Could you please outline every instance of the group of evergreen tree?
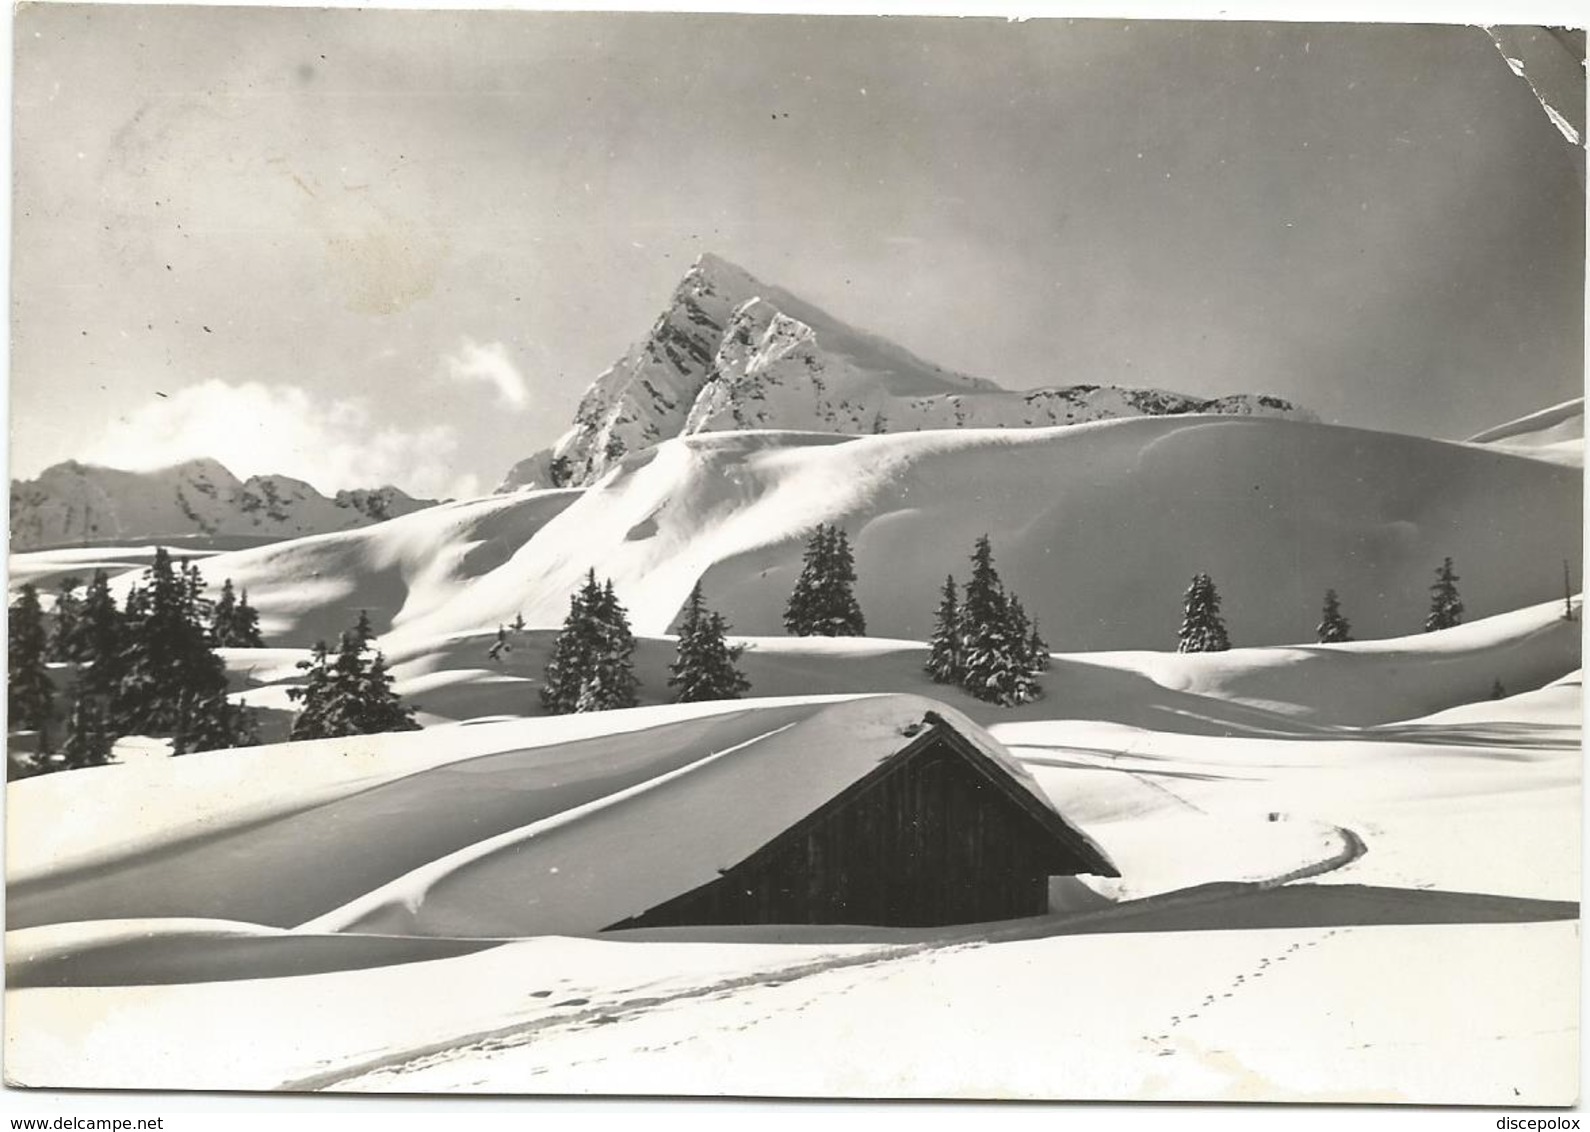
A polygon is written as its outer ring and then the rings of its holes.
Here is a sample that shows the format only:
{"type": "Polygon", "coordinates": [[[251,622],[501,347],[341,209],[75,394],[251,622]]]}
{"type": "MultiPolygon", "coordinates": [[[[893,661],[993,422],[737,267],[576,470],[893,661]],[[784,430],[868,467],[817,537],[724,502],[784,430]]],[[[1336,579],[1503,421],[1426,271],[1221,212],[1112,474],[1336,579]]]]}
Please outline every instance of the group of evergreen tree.
{"type": "Polygon", "coordinates": [[[800,636],[865,636],[865,620],[853,592],[856,577],[853,554],[846,533],[837,527],[819,524],[809,540],[804,553],[802,571],[787,603],[783,621],[788,632],[800,636]]]}
{"type": "Polygon", "coordinates": [[[581,587],[570,599],[570,610],[547,663],[540,695],[543,708],[552,715],[635,707],[638,681],[634,674],[632,658],[634,643],[625,608],[617,599],[611,579],[599,584],[592,568],[581,587]]]}
{"type": "MultiPolygon", "coordinates": [[[[1185,596],[1183,622],[1178,637],[1179,652],[1222,651],[1231,647],[1220,612],[1220,599],[1209,574],[1196,574],[1185,596]]],[[[1423,626],[1427,633],[1461,625],[1465,609],[1455,585],[1460,579],[1453,569],[1453,560],[1448,556],[1436,571],[1437,580],[1431,587],[1431,605],[1423,626]]],[[[1321,619],[1315,630],[1319,643],[1341,643],[1353,640],[1350,622],[1342,612],[1338,595],[1334,589],[1327,589],[1324,598],[1321,619]]]]}
{"type": "Polygon", "coordinates": [[[305,671],[305,684],[288,690],[289,698],[302,705],[291,726],[291,740],[339,737],[419,729],[412,712],[395,693],[383,654],[370,645],[374,635],[367,613],[361,610],[355,625],[341,634],[337,651],[334,657],[323,640],[315,643],[309,660],[299,662],[297,667],[305,671]]]}
{"type": "Polygon", "coordinates": [[[38,733],[38,746],[41,753],[50,751],[50,735],[56,690],[45,666],[49,643],[37,590],[32,584],[25,584],[9,611],[8,664],[8,725],[11,730],[32,730],[38,733]]]}
{"type": "Polygon", "coordinates": [[[1016,596],[1007,591],[995,568],[990,540],[985,534],[974,545],[971,577],[958,597],[954,576],[946,578],[935,620],[926,670],[936,683],[956,685],[980,700],[1011,706],[1035,700],[1043,694],[1037,677],[1051,665],[1048,647],[1016,596]]]}
{"type": "MultiPolygon", "coordinates": [[[[634,641],[626,611],[617,598],[610,578],[599,584],[593,568],[570,601],[570,609],[546,665],[540,695],[543,708],[552,715],[635,707],[639,682],[633,670],[634,641]]],[[[708,609],[699,581],[689,595],[679,623],[677,650],[668,682],[677,703],[740,698],[751,686],[736,664],[743,650],[727,642],[728,624],[724,616],[708,609]]]]}
{"type": "Polygon", "coordinates": [[[8,703],[12,728],[38,732],[37,756],[24,771],[32,773],[104,764],[117,737],[135,734],[171,738],[175,754],[257,742],[250,712],[228,701],[225,669],[214,649],[226,645],[261,646],[257,612],[226,583],[219,602],[206,600],[200,568],[185,560],[174,563],[167,551],[160,547],[119,610],[104,571],[97,571],[84,596],[79,597],[80,579],[67,578],[59,586],[51,625],[47,625],[36,587],[24,584],[12,609],[8,650],[8,703]],[[57,690],[46,667],[50,661],[65,665],[64,739],[58,753],[54,750],[57,690]]]}

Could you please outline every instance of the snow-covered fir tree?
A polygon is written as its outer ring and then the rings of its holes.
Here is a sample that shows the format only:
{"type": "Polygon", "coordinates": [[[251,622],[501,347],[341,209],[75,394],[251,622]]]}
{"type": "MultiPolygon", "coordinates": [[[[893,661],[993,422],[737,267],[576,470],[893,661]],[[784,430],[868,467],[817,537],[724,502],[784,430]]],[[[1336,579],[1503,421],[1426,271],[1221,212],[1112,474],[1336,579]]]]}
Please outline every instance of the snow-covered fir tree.
{"type": "Polygon", "coordinates": [[[1018,602],[1013,604],[994,566],[990,539],[985,535],[977,539],[971,559],[973,568],[960,605],[960,686],[971,695],[984,701],[1012,706],[1038,699],[1043,693],[1036,676],[1030,641],[1031,629],[1018,602]]]}
{"type": "Polygon", "coordinates": [[[562,629],[555,639],[545,668],[539,696],[544,709],[550,714],[567,714],[576,711],[583,686],[589,674],[597,638],[594,610],[602,592],[591,569],[580,589],[571,595],[569,610],[562,629]]]}
{"type": "Polygon", "coordinates": [[[1028,637],[1027,646],[1029,662],[1036,672],[1046,672],[1052,669],[1052,657],[1048,643],[1040,633],[1038,623],[1034,620],[1028,637]]]}
{"type": "Polygon", "coordinates": [[[1226,629],[1220,614],[1220,599],[1210,575],[1200,572],[1194,578],[1185,594],[1184,617],[1178,636],[1178,652],[1184,653],[1228,650],[1230,645],[1226,629]]]}
{"type": "Polygon", "coordinates": [[[79,613],[74,652],[81,665],[77,679],[85,690],[100,696],[107,712],[120,678],[123,626],[122,616],[109,589],[108,576],[104,570],[97,570],[88,588],[79,613]]]}
{"type": "Polygon", "coordinates": [[[680,622],[676,657],[670,666],[669,686],[676,689],[675,702],[696,702],[740,698],[752,686],[735,664],[743,653],[743,647],[729,645],[727,639],[728,623],[721,615],[706,608],[701,584],[698,580],[687,600],[680,622]]]}
{"type": "Polygon", "coordinates": [[[586,698],[588,706],[576,710],[611,710],[636,706],[638,681],[634,674],[632,658],[634,642],[626,610],[618,600],[611,579],[607,579],[594,612],[597,626],[596,645],[591,672],[600,679],[600,691],[586,698]]]}
{"type": "Polygon", "coordinates": [[[307,739],[413,730],[420,728],[411,710],[392,689],[392,682],[383,654],[370,646],[374,636],[367,613],[361,610],[355,625],[341,634],[337,653],[333,658],[324,642],[315,642],[310,659],[297,665],[306,672],[303,685],[289,690],[289,697],[302,705],[292,727],[291,739],[307,739]]]}
{"type": "Polygon", "coordinates": [[[955,578],[951,575],[946,577],[936,612],[928,659],[924,667],[935,683],[946,684],[958,684],[961,678],[960,643],[960,609],[955,578]]]}
{"type": "Polygon", "coordinates": [[[1321,619],[1316,629],[1318,643],[1340,643],[1352,640],[1350,623],[1340,610],[1338,595],[1334,589],[1326,589],[1321,619]]]}
{"type": "Polygon", "coordinates": [[[1452,558],[1446,557],[1437,572],[1437,580],[1431,587],[1431,605],[1424,626],[1426,632],[1442,630],[1460,625],[1465,611],[1455,584],[1461,579],[1454,572],[1452,558]]]}
{"type": "Polygon", "coordinates": [[[33,730],[39,733],[38,749],[42,752],[50,751],[50,726],[54,700],[54,687],[46,667],[49,643],[42,610],[36,587],[30,583],[22,586],[17,600],[10,606],[8,638],[8,728],[12,730],[33,730]]]}
{"type": "Polygon", "coordinates": [[[85,692],[80,685],[73,692],[66,723],[67,729],[61,750],[63,769],[76,769],[104,765],[111,762],[115,737],[109,728],[104,697],[85,692]]]}
{"type": "Polygon", "coordinates": [[[212,647],[209,628],[210,605],[202,596],[203,582],[197,567],[185,561],[174,565],[165,549],[158,547],[151,565],[144,572],[141,585],[129,592],[123,620],[119,670],[112,709],[113,730],[120,733],[171,737],[177,754],[251,742],[254,733],[246,713],[228,703],[225,669],[212,647]]]}
{"type": "Polygon", "coordinates": [[[1024,643],[1023,655],[1028,667],[1035,673],[1048,671],[1052,665],[1048,644],[1039,632],[1036,621],[1029,619],[1021,602],[1014,594],[1008,594],[1008,618],[1012,635],[1021,639],[1024,643]]]}
{"type": "Polygon", "coordinates": [[[853,554],[847,535],[837,527],[819,524],[808,541],[803,557],[803,568],[786,606],[784,624],[789,633],[801,636],[863,636],[866,631],[865,619],[853,592],[856,577],[853,554]]]}
{"type": "Polygon", "coordinates": [[[81,629],[82,599],[78,593],[82,584],[79,578],[67,577],[58,584],[52,620],[53,624],[50,636],[49,659],[60,662],[74,662],[83,658],[79,657],[81,629]]]}
{"type": "Polygon", "coordinates": [[[411,709],[405,705],[393,689],[393,680],[387,668],[384,655],[378,650],[369,650],[372,655],[368,656],[360,678],[356,702],[355,723],[363,734],[416,730],[420,729],[411,709]]]}
{"type": "Polygon", "coordinates": [[[309,660],[297,662],[296,667],[305,672],[304,681],[300,686],[288,689],[288,697],[300,706],[292,724],[289,737],[294,740],[325,737],[331,734],[329,721],[331,696],[331,682],[328,647],[323,640],[313,643],[309,660]]]}
{"type": "Polygon", "coordinates": [[[258,612],[249,605],[246,590],[239,597],[234,589],[232,579],[224,580],[221,596],[215,601],[211,615],[211,637],[216,647],[263,648],[264,643],[259,627],[258,612]]]}
{"type": "Polygon", "coordinates": [[[570,598],[570,610],[547,663],[540,695],[543,708],[552,715],[635,706],[638,681],[633,674],[632,655],[634,644],[626,612],[618,600],[610,580],[600,585],[592,568],[580,589],[570,598]]]}

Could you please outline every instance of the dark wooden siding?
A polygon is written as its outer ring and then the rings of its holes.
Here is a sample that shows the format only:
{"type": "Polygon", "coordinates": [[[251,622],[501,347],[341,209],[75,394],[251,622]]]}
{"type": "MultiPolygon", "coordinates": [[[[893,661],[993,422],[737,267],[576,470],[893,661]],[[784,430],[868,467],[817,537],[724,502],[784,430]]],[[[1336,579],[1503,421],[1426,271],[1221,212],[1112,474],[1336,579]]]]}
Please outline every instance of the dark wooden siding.
{"type": "Polygon", "coordinates": [[[981,770],[944,742],[934,742],[864,781],[712,881],[613,927],[780,923],[930,926],[1022,917],[1046,912],[1048,880],[1051,873],[1092,871],[1057,851],[1053,835],[981,770]]]}

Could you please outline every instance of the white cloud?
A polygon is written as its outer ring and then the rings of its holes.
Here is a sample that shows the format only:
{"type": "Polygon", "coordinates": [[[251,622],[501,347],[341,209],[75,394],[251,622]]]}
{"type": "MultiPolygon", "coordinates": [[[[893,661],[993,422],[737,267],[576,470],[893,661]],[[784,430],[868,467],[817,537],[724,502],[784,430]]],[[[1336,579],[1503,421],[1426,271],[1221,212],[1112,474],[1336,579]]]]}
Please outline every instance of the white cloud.
{"type": "Polygon", "coordinates": [[[507,347],[500,341],[480,344],[467,337],[462,340],[459,352],[442,359],[448,376],[456,381],[478,381],[494,386],[503,405],[521,410],[527,406],[529,398],[526,381],[510,358],[507,347]]]}
{"type": "Polygon", "coordinates": [[[240,477],[274,472],[305,480],[327,494],[338,489],[392,484],[421,497],[479,495],[478,476],[458,474],[453,458],[460,444],[455,428],[445,424],[402,430],[377,424],[365,403],[355,400],[324,400],[296,385],[235,384],[213,379],[176,392],[110,424],[83,458],[89,462],[130,469],[156,468],[201,456],[216,459],[240,477]]]}

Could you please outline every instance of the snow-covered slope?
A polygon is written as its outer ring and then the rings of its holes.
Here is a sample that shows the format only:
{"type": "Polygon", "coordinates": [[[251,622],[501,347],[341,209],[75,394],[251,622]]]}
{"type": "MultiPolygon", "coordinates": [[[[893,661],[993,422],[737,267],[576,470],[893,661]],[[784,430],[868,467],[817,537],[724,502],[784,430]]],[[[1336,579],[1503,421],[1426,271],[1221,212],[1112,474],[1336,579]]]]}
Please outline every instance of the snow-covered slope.
{"type": "Polygon", "coordinates": [[[330,499],[305,482],[280,475],[253,476],[242,482],[215,459],[198,459],[143,473],[68,461],[45,469],[36,479],[11,483],[10,537],[13,550],[82,543],[183,537],[187,536],[281,538],[364,526],[430,506],[432,501],[414,499],[395,487],[339,491],[330,499]]]}
{"type": "MultiPolygon", "coordinates": [[[[1145,651],[1052,654],[1053,669],[1040,678],[1044,698],[1017,708],[988,705],[952,687],[933,684],[924,671],[925,643],[858,638],[742,637],[742,666],[756,696],[910,693],[938,698],[986,726],[1063,719],[1210,737],[1279,734],[1323,737],[1340,728],[1373,726],[1490,697],[1497,682],[1512,693],[1535,689],[1580,667],[1580,624],[1563,620],[1559,601],[1481,619],[1441,633],[1327,645],[1269,646],[1199,654],[1145,651]]],[[[390,654],[400,692],[432,721],[503,718],[538,714],[537,693],[555,634],[549,630],[509,634],[510,651],[488,658],[495,631],[400,643],[390,654]]],[[[641,704],[666,705],[673,695],[667,681],[676,643],[673,638],[642,637],[634,655],[641,704]]],[[[251,705],[287,707],[283,685],[302,676],[287,660],[260,664],[248,697],[251,705]]],[[[239,653],[238,667],[256,662],[239,653]]]]}
{"type": "MultiPolygon", "coordinates": [[[[1576,1094],[1581,686],[1576,674],[1524,694],[1426,714],[1429,704],[1473,688],[1480,673],[1520,674],[1518,654],[1577,627],[1546,625],[1547,610],[1525,610],[1444,633],[1315,649],[1239,650],[1227,656],[1095,658],[1151,677],[1113,685],[1114,716],[1174,723],[1200,711],[1287,699],[1295,728],[1224,735],[1039,715],[990,729],[1051,799],[1121,866],[1119,880],[1084,878],[1112,899],[1019,922],[933,930],[757,926],[495,941],[329,932],[327,915],[370,895],[397,915],[379,929],[497,929],[532,922],[543,891],[556,918],[601,920],[669,862],[678,830],[612,820],[641,809],[625,802],[770,749],[797,729],[839,725],[844,741],[814,735],[804,749],[842,760],[855,717],[891,700],[828,705],[809,697],[664,707],[222,752],[24,780],[8,790],[7,1074],[33,1086],[682,1093],[1570,1105],[1576,1094]],[[522,854],[502,851],[502,835],[563,814],[614,867],[569,878],[551,825],[526,838],[522,854]],[[1382,687],[1379,713],[1407,686],[1406,708],[1375,726],[1308,727],[1353,709],[1368,685],[1382,687]]],[[[781,788],[747,775],[742,806],[702,807],[699,823],[720,833],[781,788]]],[[[880,642],[820,641],[858,664],[888,662],[880,642]]]]}
{"type": "Polygon", "coordinates": [[[1584,398],[1578,398],[1530,414],[1484,431],[1470,438],[1469,443],[1492,445],[1500,449],[1576,467],[1582,467],[1584,462],[1584,398]]]}
{"type": "Polygon", "coordinates": [[[1157,417],[1049,429],[936,431],[864,437],[766,432],[710,433],[674,440],[628,458],[593,488],[511,494],[433,508],[372,528],[219,555],[203,564],[206,579],[233,578],[261,609],[272,644],[309,645],[369,610],[378,630],[423,639],[509,624],[521,613],[531,627],[560,627],[572,592],[589,567],[612,578],[639,634],[664,634],[695,581],[703,580],[709,602],[746,635],[777,634],[807,534],[819,521],[843,525],[857,550],[859,600],[873,636],[924,640],[945,574],[964,579],[973,540],[989,533],[1000,572],[1060,651],[1174,647],[1184,590],[1195,571],[1215,577],[1234,644],[1277,644],[1312,640],[1324,590],[1335,587],[1358,638],[1397,636],[1421,629],[1434,569],[1450,554],[1471,619],[1544,601],[1561,594],[1561,560],[1580,558],[1581,477],[1575,470],[1474,446],[1285,420],[1219,417],[1157,417]]]}
{"type": "MultiPolygon", "coordinates": [[[[250,601],[262,612],[261,629],[273,645],[309,644],[318,639],[334,640],[364,610],[378,633],[448,603],[472,580],[498,570],[550,520],[579,497],[578,490],[560,490],[438,504],[376,525],[293,539],[207,557],[200,568],[213,590],[227,577],[249,593],[250,601]]],[[[32,556],[20,556],[25,567],[32,556]]]]}
{"type": "Polygon", "coordinates": [[[1243,394],[1206,399],[1162,391],[1078,385],[1013,392],[922,360],[890,342],[847,325],[780,288],[763,283],[738,266],[706,254],[689,270],[646,338],[591,386],[579,404],[573,426],[554,446],[515,465],[499,490],[593,481],[623,456],[676,436],[708,431],[757,428],[850,433],[880,433],[953,428],[1050,426],[1141,415],[1209,413],[1307,418],[1311,415],[1276,397],[1243,394]],[[553,476],[553,459],[562,460],[566,479],[553,476]]]}
{"type": "Polygon", "coordinates": [[[1187,581],[1200,570],[1215,577],[1234,644],[1276,644],[1312,640],[1324,589],[1335,588],[1358,637],[1398,636],[1421,629],[1434,569],[1450,554],[1471,619],[1547,600],[1561,592],[1561,561],[1579,559],[1582,483],[1574,470],[1470,446],[1279,419],[1162,416],[1053,429],[939,431],[863,437],[763,432],[699,434],[638,453],[584,492],[526,493],[428,511],[335,540],[221,555],[206,562],[205,577],[245,584],[269,620],[273,643],[303,645],[367,607],[380,625],[420,639],[508,624],[521,612],[532,627],[560,627],[572,592],[588,567],[612,578],[639,634],[664,633],[696,580],[741,633],[777,635],[808,531],[820,521],[841,524],[857,549],[858,596],[872,636],[925,640],[945,574],[964,578],[974,538],[989,533],[1000,571],[1060,651],[1173,647],[1187,581]],[[491,537],[475,532],[469,515],[493,515],[491,537]]]}

